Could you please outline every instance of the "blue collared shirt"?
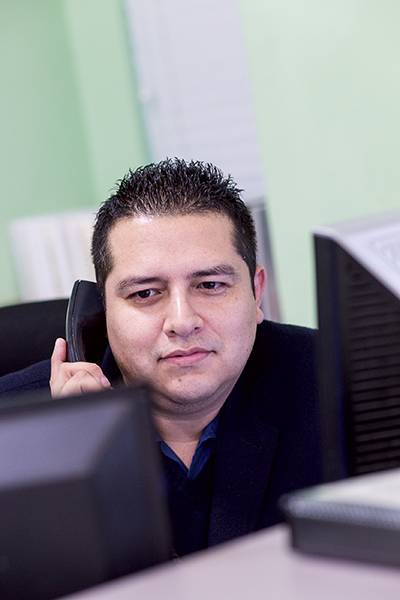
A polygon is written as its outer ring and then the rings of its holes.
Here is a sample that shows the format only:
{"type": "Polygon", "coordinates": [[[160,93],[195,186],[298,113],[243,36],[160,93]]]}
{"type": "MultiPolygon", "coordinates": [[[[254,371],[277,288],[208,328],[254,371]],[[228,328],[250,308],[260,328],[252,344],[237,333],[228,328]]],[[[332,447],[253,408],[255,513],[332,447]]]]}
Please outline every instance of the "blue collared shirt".
{"type": "Polygon", "coordinates": [[[191,463],[189,469],[186,466],[176,453],[162,440],[157,433],[157,438],[160,443],[160,447],[163,454],[178,463],[183,471],[189,479],[195,479],[203,467],[210,457],[215,446],[219,414],[205,427],[199,440],[191,463]]]}

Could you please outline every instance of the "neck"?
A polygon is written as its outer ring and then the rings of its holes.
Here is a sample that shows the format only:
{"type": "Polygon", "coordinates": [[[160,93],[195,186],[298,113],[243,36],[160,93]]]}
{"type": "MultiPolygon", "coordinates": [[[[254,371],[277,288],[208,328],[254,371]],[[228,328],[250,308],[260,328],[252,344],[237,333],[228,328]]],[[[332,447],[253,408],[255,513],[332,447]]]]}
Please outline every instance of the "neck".
{"type": "Polygon", "coordinates": [[[221,407],[219,406],[201,414],[185,415],[168,415],[157,412],[153,413],[155,426],[160,436],[179,457],[188,468],[189,468],[199,440],[204,429],[215,417],[218,413],[221,407]]]}

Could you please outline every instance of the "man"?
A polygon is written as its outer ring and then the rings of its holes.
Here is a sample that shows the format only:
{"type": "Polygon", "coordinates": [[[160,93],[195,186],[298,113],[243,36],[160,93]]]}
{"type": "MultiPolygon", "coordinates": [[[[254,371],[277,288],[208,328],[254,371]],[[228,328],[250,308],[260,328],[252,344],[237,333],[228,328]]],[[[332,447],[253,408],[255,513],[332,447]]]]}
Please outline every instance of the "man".
{"type": "MultiPolygon", "coordinates": [[[[276,523],[281,519],[276,502],[284,492],[320,482],[316,414],[313,331],[264,321],[260,305],[266,281],[265,269],[256,263],[256,242],[253,222],[234,182],[213,166],[174,159],[128,173],[110,199],[100,208],[94,230],[92,252],[98,286],[104,301],[109,349],[101,366],[85,363],[68,363],[65,340],[57,340],[51,362],[50,386],[53,397],[108,389],[114,383],[112,372],[127,385],[139,382],[151,385],[154,421],[159,437],[168,491],[175,549],[179,556],[276,523]]],[[[28,368],[28,378],[39,380],[37,368],[35,378],[28,368]]]]}

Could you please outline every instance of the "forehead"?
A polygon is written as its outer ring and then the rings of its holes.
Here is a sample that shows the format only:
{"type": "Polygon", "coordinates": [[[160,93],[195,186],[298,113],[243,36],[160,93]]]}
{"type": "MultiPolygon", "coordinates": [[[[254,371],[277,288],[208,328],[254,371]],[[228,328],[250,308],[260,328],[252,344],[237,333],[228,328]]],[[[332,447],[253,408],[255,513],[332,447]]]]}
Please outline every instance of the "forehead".
{"type": "Polygon", "coordinates": [[[140,216],[122,219],[118,221],[110,232],[108,243],[112,261],[112,267],[111,272],[124,266],[169,266],[199,263],[206,261],[237,260],[242,261],[234,246],[234,228],[230,219],[224,215],[212,213],[171,216],[158,216],[154,217],[140,216]]]}

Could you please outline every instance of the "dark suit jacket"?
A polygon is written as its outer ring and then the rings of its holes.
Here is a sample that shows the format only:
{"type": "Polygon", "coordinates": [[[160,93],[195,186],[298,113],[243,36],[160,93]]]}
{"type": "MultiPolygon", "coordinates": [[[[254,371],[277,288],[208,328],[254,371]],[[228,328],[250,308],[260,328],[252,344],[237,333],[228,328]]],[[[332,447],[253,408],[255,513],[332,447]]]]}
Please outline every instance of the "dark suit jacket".
{"type": "MultiPolygon", "coordinates": [[[[214,482],[210,522],[209,545],[214,545],[276,523],[283,519],[277,505],[279,497],[286,492],[322,482],[319,443],[314,344],[315,332],[310,329],[264,321],[258,328],[255,345],[243,373],[220,413],[216,446],[214,482]]],[[[49,389],[50,361],[44,361],[22,371],[0,378],[0,396],[5,397],[29,391],[49,389]]],[[[107,359],[103,365],[106,375],[112,366],[107,359]]]]}
{"type": "Polygon", "coordinates": [[[214,484],[210,524],[209,545],[216,544],[274,524],[283,519],[277,504],[279,496],[290,491],[322,482],[315,366],[315,332],[309,329],[284,325],[265,321],[259,326],[254,348],[243,373],[220,413],[216,450],[214,484]]]}
{"type": "Polygon", "coordinates": [[[0,402],[18,395],[39,392],[47,391],[50,397],[50,389],[49,385],[50,375],[50,360],[44,360],[14,373],[6,374],[0,378],[0,402]]]}

